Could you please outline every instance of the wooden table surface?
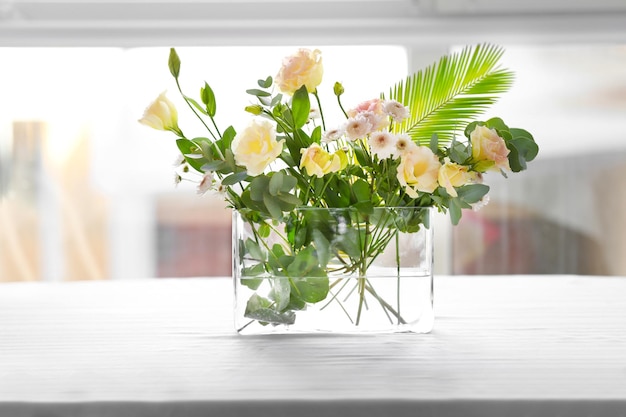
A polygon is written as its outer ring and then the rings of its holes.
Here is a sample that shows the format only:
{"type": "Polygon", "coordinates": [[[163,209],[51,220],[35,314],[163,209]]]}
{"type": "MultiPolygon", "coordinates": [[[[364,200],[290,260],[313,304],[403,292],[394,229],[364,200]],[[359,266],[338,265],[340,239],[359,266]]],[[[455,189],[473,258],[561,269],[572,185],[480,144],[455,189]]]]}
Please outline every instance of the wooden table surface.
{"type": "Polygon", "coordinates": [[[0,417],[45,416],[284,416],[626,416],[626,278],[562,276],[435,277],[436,328],[429,334],[357,335],[291,335],[239,336],[232,330],[231,283],[227,278],[208,278],[66,283],[20,283],[0,285],[0,417]]]}

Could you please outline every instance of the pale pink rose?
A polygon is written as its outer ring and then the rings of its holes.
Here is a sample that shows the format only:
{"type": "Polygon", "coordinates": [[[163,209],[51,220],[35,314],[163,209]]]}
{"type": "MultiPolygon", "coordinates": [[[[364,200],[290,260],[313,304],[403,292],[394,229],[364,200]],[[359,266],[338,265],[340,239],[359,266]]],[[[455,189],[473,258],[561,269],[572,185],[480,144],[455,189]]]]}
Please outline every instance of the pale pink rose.
{"type": "Polygon", "coordinates": [[[347,113],[349,117],[354,118],[358,116],[362,116],[366,117],[372,126],[371,131],[377,131],[386,128],[389,124],[388,116],[383,109],[383,101],[379,99],[372,99],[361,103],[354,108],[349,110],[347,113]]]}
{"type": "Polygon", "coordinates": [[[384,114],[383,109],[383,104],[382,100],[378,99],[373,99],[371,100],[365,101],[357,105],[355,108],[351,109],[347,112],[349,117],[354,117],[358,114],[366,112],[371,112],[379,114],[384,114]]]}
{"type": "Polygon", "coordinates": [[[364,117],[368,120],[369,124],[372,126],[371,131],[379,131],[384,129],[389,126],[389,122],[388,118],[385,114],[381,114],[373,112],[364,112],[359,114],[359,116],[364,117]]]}
{"type": "Polygon", "coordinates": [[[345,131],[347,136],[349,140],[354,141],[360,138],[364,137],[372,131],[372,125],[367,118],[361,115],[358,115],[353,118],[348,119],[345,126],[345,131]]]}
{"type": "Polygon", "coordinates": [[[430,148],[423,146],[418,146],[409,152],[405,152],[401,157],[401,162],[397,168],[397,177],[400,184],[406,188],[406,193],[412,198],[418,198],[418,191],[422,192],[431,193],[438,187],[438,176],[441,165],[437,157],[430,148]]]}
{"type": "Polygon", "coordinates": [[[393,119],[396,123],[400,123],[405,119],[409,117],[410,111],[409,113],[409,108],[405,106],[401,103],[397,101],[393,100],[389,100],[384,102],[383,107],[383,111],[393,119]]]}
{"type": "Polygon", "coordinates": [[[275,82],[281,92],[291,95],[302,86],[305,85],[309,93],[315,92],[322,80],[323,72],[321,53],[318,49],[312,51],[308,49],[300,48],[297,53],[291,56],[284,58],[281,69],[275,78],[275,82]]]}
{"type": "Polygon", "coordinates": [[[388,158],[392,156],[396,148],[396,137],[388,132],[375,132],[370,135],[368,140],[372,153],[378,156],[380,160],[388,158]]]}
{"type": "Polygon", "coordinates": [[[508,158],[509,151],[504,141],[497,133],[495,129],[491,129],[485,126],[477,125],[470,135],[470,139],[472,148],[472,156],[475,162],[486,161],[492,161],[494,164],[492,168],[497,170],[502,169],[510,170],[508,158]]]}

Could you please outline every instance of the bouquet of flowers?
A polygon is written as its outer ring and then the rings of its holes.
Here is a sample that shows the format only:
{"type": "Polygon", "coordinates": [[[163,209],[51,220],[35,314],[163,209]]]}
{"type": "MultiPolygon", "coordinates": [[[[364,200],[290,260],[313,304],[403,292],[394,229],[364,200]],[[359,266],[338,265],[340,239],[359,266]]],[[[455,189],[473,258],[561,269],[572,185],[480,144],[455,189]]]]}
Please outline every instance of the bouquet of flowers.
{"type": "Polygon", "coordinates": [[[176,171],[176,180],[196,181],[199,193],[218,192],[250,228],[250,236],[235,249],[235,255],[250,261],[235,272],[247,287],[256,290],[264,279],[270,283],[266,297],[254,293],[246,304],[245,317],[263,324],[292,324],[296,312],[328,298],[339,301],[337,291],[352,291],[332,278],[338,273],[355,275],[354,292],[359,295],[358,312],[349,319],[359,325],[362,308],[367,304],[366,293],[375,299],[393,320],[404,321],[398,310],[381,298],[367,279],[367,267],[399,233],[413,233],[426,226],[424,211],[407,209],[432,208],[449,213],[453,225],[459,222],[463,209],[484,205],[489,188],[483,181],[483,174],[491,170],[502,173],[523,171],[539,150],[531,134],[522,128],[510,128],[500,117],[483,121],[473,120],[512,85],[513,73],[497,66],[503,50],[493,45],[477,45],[447,56],[401,81],[377,97],[371,97],[346,110],[342,102],[344,87],[335,82],[333,92],[337,110],[346,118],[340,126],[327,126],[318,87],[324,77],[321,51],[302,49],[284,60],[275,77],[260,78],[256,87],[246,90],[254,101],[245,108],[252,118],[244,128],[218,128],[216,97],[206,81],[195,99],[183,93],[179,80],[181,62],[174,48],[170,50],[169,69],[185,102],[206,127],[206,136],[187,136],[179,127],[176,107],[163,93],[146,110],[140,122],[153,128],[173,132],[182,157],[176,171]],[[335,209],[334,214],[320,214],[311,208],[335,209]],[[396,214],[380,214],[379,208],[397,208],[396,214]],[[275,233],[279,237],[269,241],[268,236],[275,233]]]}

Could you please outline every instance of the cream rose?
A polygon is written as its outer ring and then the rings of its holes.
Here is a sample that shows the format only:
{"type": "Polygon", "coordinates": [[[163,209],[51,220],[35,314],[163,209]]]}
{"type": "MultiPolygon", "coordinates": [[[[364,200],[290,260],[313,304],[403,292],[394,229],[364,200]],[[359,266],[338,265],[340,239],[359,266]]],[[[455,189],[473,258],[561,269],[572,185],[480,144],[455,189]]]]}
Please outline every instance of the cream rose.
{"type": "Polygon", "coordinates": [[[417,191],[432,193],[438,186],[438,176],[441,165],[436,155],[428,147],[422,146],[418,146],[408,151],[404,152],[401,157],[401,162],[397,168],[397,177],[400,184],[405,187],[408,195],[413,198],[418,198],[417,191]]]}
{"type": "Polygon", "coordinates": [[[438,183],[445,188],[449,195],[456,198],[458,194],[454,187],[459,187],[475,181],[477,176],[475,172],[470,172],[467,167],[451,162],[449,158],[445,158],[444,163],[440,168],[438,174],[438,183]]]}
{"type": "Polygon", "coordinates": [[[493,169],[505,169],[510,170],[508,158],[509,151],[503,139],[498,135],[496,131],[485,126],[476,125],[475,129],[470,133],[470,138],[472,149],[472,156],[475,162],[486,161],[494,161],[493,169]]]}
{"type": "Polygon", "coordinates": [[[344,152],[341,150],[333,154],[331,154],[325,150],[318,144],[315,143],[307,148],[301,150],[302,155],[301,159],[300,168],[305,168],[308,175],[320,178],[331,172],[336,172],[342,169],[347,163],[347,158],[344,152]]]}
{"type": "Polygon", "coordinates": [[[280,70],[275,79],[276,84],[281,92],[291,95],[303,85],[305,85],[309,93],[315,92],[322,80],[323,70],[321,52],[317,49],[313,51],[302,48],[295,54],[284,59],[280,70]]]}
{"type": "Polygon", "coordinates": [[[268,121],[260,119],[261,120],[254,120],[242,131],[236,134],[231,145],[231,149],[235,158],[236,163],[246,168],[249,175],[254,176],[260,175],[264,171],[266,167],[278,157],[282,151],[285,140],[276,141],[276,133],[273,124],[268,121]]]}
{"type": "Polygon", "coordinates": [[[139,122],[152,128],[165,131],[169,130],[178,133],[180,132],[177,122],[178,122],[178,116],[177,111],[173,103],[166,97],[165,92],[163,92],[148,106],[139,122]]]}

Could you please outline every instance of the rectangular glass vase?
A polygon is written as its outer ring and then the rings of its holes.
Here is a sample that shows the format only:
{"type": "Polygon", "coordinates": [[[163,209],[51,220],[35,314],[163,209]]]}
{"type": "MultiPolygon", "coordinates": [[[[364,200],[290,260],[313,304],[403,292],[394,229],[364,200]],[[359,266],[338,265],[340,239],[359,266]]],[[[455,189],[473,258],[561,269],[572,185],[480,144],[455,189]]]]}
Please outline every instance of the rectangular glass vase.
{"type": "Polygon", "coordinates": [[[433,229],[431,225],[432,208],[416,208],[386,207],[362,212],[354,208],[334,209],[304,207],[285,214],[282,221],[260,219],[255,213],[233,211],[233,269],[235,329],[242,334],[337,332],[341,333],[394,332],[428,333],[433,327],[433,229]]]}

